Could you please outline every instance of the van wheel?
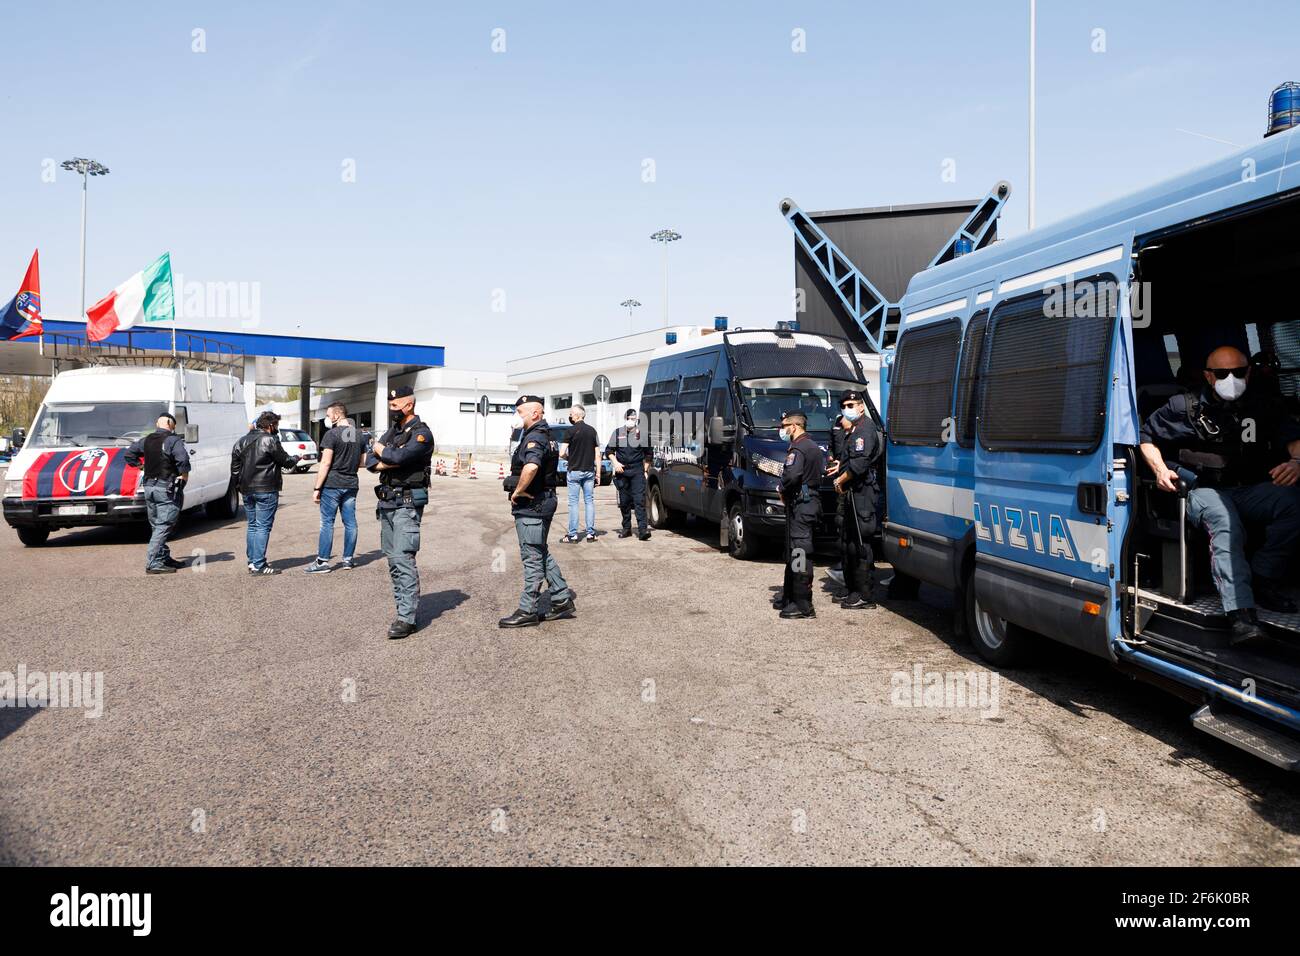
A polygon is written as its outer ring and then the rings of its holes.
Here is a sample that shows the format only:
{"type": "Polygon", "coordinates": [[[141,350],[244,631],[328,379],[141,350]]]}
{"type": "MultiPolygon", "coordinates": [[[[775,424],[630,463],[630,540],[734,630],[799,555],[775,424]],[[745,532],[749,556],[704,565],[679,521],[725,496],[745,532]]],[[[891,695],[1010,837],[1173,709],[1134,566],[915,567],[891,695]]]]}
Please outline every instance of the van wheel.
{"type": "Polygon", "coordinates": [[[22,527],[16,529],[20,541],[27,547],[38,547],[43,545],[48,539],[50,532],[49,528],[31,527],[22,527]]]}
{"type": "Polygon", "coordinates": [[[660,486],[656,483],[648,489],[646,506],[651,527],[657,530],[671,527],[679,523],[680,513],[666,506],[663,500],[660,486]]]}
{"type": "Polygon", "coordinates": [[[966,577],[963,585],[965,622],[967,634],[979,656],[987,662],[997,667],[1010,667],[1023,660],[1030,635],[1028,631],[989,612],[980,605],[976,597],[973,574],[966,577]]]}
{"type": "Polygon", "coordinates": [[[748,526],[741,503],[737,501],[732,503],[727,512],[727,533],[728,551],[732,557],[741,560],[754,560],[758,555],[761,543],[752,533],[748,526]]]}
{"type": "Polygon", "coordinates": [[[223,497],[208,503],[205,507],[207,517],[215,519],[229,519],[236,516],[239,501],[238,489],[232,479],[229,485],[227,491],[223,497]]]}

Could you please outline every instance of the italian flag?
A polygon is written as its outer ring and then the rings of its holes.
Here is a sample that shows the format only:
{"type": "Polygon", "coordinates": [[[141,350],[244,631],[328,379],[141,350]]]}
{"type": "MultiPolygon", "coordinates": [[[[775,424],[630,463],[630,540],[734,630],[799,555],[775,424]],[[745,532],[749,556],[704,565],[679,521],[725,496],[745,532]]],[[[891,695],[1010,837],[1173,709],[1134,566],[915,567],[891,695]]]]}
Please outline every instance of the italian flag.
{"type": "Polygon", "coordinates": [[[169,253],[165,253],[150,266],[121,284],[87,311],[87,336],[90,341],[102,341],[115,332],[129,329],[141,322],[174,321],[174,301],[169,253]]]}

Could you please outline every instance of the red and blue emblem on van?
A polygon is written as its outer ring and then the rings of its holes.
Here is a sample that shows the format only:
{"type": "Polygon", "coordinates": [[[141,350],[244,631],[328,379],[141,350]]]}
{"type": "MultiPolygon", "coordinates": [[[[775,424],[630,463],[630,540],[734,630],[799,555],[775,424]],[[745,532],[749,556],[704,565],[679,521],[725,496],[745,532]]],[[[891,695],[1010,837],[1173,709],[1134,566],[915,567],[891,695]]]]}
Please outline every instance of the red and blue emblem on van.
{"type": "Polygon", "coordinates": [[[134,496],[140,477],[140,469],[126,463],[126,448],[88,448],[46,452],[40,455],[27,470],[23,479],[23,499],[29,499],[99,497],[113,495],[134,496]]]}

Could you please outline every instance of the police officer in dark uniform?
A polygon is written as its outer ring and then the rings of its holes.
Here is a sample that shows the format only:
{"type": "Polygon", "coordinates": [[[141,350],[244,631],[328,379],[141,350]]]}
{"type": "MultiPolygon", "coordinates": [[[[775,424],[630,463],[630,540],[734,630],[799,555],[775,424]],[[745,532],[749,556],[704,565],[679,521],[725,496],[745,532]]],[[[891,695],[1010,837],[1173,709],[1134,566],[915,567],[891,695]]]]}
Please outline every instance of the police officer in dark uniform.
{"type": "Polygon", "coordinates": [[[622,521],[619,539],[631,536],[631,514],[635,510],[639,540],[644,541],[651,538],[645,507],[646,474],[649,464],[637,408],[628,408],[625,414],[625,425],[613,432],[604,452],[612,463],[614,473],[613,482],[617,489],[622,521]]]}
{"type": "MultiPolygon", "coordinates": [[[[845,456],[844,449],[848,431],[852,429],[852,423],[845,419],[842,414],[837,414],[832,425],[828,452],[829,456],[826,467],[825,478],[832,479],[837,475],[845,456]]],[[[837,542],[842,533],[845,509],[843,496],[837,496],[835,525],[837,542]]],[[[837,585],[844,585],[844,576],[841,550],[841,560],[827,569],[828,578],[837,585]]]]}
{"type": "Polygon", "coordinates": [[[390,639],[404,639],[417,629],[416,615],[419,596],[417,557],[420,546],[420,526],[424,508],[429,500],[429,469],[434,443],[432,431],[414,413],[414,392],[410,386],[398,386],[388,392],[390,427],[372,447],[366,458],[366,468],[379,475],[377,512],[381,533],[381,547],[387,559],[398,616],[387,631],[390,639]]]}
{"type": "Polygon", "coordinates": [[[157,418],[155,431],[131,444],[125,454],[126,464],[139,468],[143,464],[143,493],[148,518],[152,531],[146,555],[146,574],[169,574],[188,565],[171,557],[167,539],[178,520],[183,507],[183,487],[190,471],[190,460],[183,438],[175,434],[176,420],[168,413],[157,418]]]}
{"type": "Polygon", "coordinates": [[[558,449],[543,418],[544,401],[540,396],[523,395],[515,402],[520,418],[520,437],[511,461],[511,473],[503,483],[510,498],[524,572],[524,585],[518,609],[498,622],[501,628],[536,626],[542,620],[550,621],[575,617],[575,605],[572,594],[548,545],[549,530],[557,507],[555,488],[557,483],[558,449]],[[538,614],[539,595],[544,585],[550,588],[550,608],[544,616],[538,614]]]}
{"type": "Polygon", "coordinates": [[[780,482],[780,491],[786,514],[786,524],[784,558],[785,572],[782,592],[774,602],[774,606],[780,609],[780,617],[790,619],[816,617],[812,605],[813,561],[813,532],[821,513],[820,491],[825,469],[825,459],[821,448],[806,432],[807,417],[802,411],[789,411],[782,414],[782,436],[790,442],[780,482]]]}
{"type": "Polygon", "coordinates": [[[845,609],[868,609],[876,606],[872,596],[874,577],[874,557],[870,541],[877,528],[878,481],[875,467],[883,449],[880,432],[867,412],[865,399],[861,392],[849,390],[843,393],[840,401],[843,418],[852,425],[845,434],[839,466],[834,481],[835,490],[840,494],[843,517],[840,534],[845,590],[833,598],[845,609]]]}
{"type": "Polygon", "coordinates": [[[1233,346],[1216,348],[1207,358],[1201,391],[1175,394],[1142,425],[1140,450],[1162,491],[1177,492],[1180,478],[1186,485],[1186,518],[1209,533],[1213,578],[1231,626],[1232,643],[1263,637],[1254,608],[1294,614],[1297,605],[1281,589],[1300,537],[1300,426],[1277,400],[1254,391],[1253,372],[1244,354],[1233,346]],[[1248,562],[1245,553],[1246,521],[1263,526],[1263,542],[1248,562]]]}

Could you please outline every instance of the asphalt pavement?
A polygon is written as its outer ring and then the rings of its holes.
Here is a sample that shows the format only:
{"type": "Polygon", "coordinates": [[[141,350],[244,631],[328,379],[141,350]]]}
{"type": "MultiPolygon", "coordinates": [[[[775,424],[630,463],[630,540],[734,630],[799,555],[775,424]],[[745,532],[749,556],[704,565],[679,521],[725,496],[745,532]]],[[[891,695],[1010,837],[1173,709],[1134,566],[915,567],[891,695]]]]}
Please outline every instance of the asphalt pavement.
{"type": "Polygon", "coordinates": [[[0,863],[58,864],[617,864],[1288,864],[1300,861],[1300,782],[1192,729],[1188,705],[1076,652],[1047,643],[1023,669],[992,673],[953,634],[948,596],[923,588],[920,600],[848,613],[819,593],[815,621],[781,621],[769,607],[780,560],[737,562],[717,549],[717,529],[693,523],[643,542],[618,538],[613,488],[599,490],[599,541],[563,546],[564,489],[551,543],[577,598],[578,618],[509,632],[495,625],[516,606],[522,581],[517,546],[504,495],[495,480],[436,478],[422,530],[420,632],[403,642],[384,638],[394,609],[367,476],[362,492],[357,570],[308,576],[318,521],[308,476],[288,476],[269,557],[284,574],[252,580],[245,571],[243,521],[185,520],[172,551],[199,559],[194,570],[146,577],[141,536],[113,528],[57,532],[44,548],[23,548],[10,528],[0,528],[5,627],[0,638],[0,672],[73,672],[102,675],[102,714],[92,706],[0,709],[0,863]]]}

